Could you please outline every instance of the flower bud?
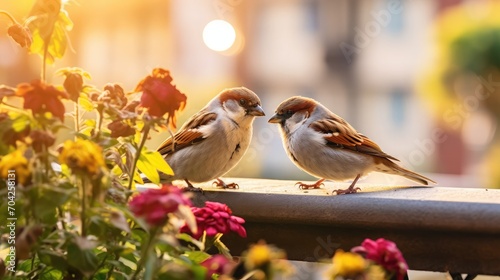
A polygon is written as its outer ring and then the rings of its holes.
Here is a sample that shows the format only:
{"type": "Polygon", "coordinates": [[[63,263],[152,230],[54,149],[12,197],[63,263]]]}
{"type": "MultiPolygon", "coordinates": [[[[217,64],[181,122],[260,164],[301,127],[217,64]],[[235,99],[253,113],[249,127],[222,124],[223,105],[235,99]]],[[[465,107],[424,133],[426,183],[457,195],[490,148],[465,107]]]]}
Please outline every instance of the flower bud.
{"type": "Polygon", "coordinates": [[[32,40],[32,36],[30,30],[26,27],[25,27],[18,23],[16,23],[8,28],[8,35],[12,37],[16,43],[17,42],[21,47],[25,48],[24,47],[28,48],[31,46],[32,40]]]}
{"type": "Polygon", "coordinates": [[[83,84],[83,80],[82,76],[78,73],[75,73],[69,72],[66,74],[66,78],[63,84],[63,85],[65,89],[68,93],[71,100],[76,101],[78,100],[81,90],[82,92],[83,84]]]}

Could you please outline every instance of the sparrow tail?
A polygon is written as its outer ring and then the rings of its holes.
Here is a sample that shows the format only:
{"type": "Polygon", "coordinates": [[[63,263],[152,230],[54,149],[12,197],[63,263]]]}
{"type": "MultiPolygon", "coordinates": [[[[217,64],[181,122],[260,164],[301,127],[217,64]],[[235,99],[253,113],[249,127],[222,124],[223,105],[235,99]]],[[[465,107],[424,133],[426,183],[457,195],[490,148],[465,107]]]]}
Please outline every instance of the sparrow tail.
{"type": "Polygon", "coordinates": [[[436,184],[436,182],[431,179],[426,177],[422,175],[404,168],[393,162],[389,160],[387,160],[384,164],[385,166],[390,168],[391,170],[388,172],[387,168],[383,168],[382,172],[398,175],[402,176],[416,182],[423,184],[423,185],[436,184]]]}
{"type": "Polygon", "coordinates": [[[394,164],[393,170],[397,171],[397,174],[405,177],[416,182],[418,182],[424,185],[429,185],[430,183],[435,184],[437,183],[431,179],[426,177],[422,175],[404,168],[398,165],[394,164]]]}

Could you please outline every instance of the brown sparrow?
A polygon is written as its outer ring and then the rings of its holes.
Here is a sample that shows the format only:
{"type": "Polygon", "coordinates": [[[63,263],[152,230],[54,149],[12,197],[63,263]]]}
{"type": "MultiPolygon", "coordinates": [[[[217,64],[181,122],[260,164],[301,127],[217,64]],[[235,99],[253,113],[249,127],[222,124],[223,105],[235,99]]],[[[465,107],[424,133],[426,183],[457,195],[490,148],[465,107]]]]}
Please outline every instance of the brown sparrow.
{"type": "Polygon", "coordinates": [[[249,146],[252,136],[252,125],[256,116],[265,116],[259,97],[252,91],[244,87],[238,87],[223,90],[215,97],[200,111],[189,118],[174,136],[167,139],[159,146],[158,150],[174,171],[173,177],[161,173],[161,181],[185,180],[189,189],[195,189],[190,182],[202,182],[217,179],[214,183],[218,186],[226,188],[235,188],[236,184],[226,184],[218,178],[226,173],[240,161],[249,146]]]}
{"type": "Polygon", "coordinates": [[[354,180],[347,190],[334,190],[337,194],[348,194],[357,192],[360,188],[355,187],[357,180],[362,176],[372,171],[398,175],[402,176],[425,185],[436,182],[428,178],[404,168],[395,163],[397,159],[383,152],[379,146],[367,137],[357,132],[351,125],[318,102],[310,98],[295,96],[284,101],[276,108],[276,113],[268,122],[279,124],[285,150],[290,158],[299,168],[312,175],[321,179],[314,184],[308,185],[298,182],[300,188],[319,188],[325,179],[338,180],[346,180],[354,178],[354,180]]]}

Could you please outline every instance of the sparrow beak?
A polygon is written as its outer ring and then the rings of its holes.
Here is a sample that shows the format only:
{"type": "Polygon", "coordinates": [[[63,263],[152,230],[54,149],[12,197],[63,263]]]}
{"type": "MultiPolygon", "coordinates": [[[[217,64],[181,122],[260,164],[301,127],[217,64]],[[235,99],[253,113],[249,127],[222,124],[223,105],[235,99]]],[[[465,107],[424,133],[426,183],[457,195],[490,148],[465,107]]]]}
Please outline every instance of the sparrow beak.
{"type": "Polygon", "coordinates": [[[276,114],[275,115],[271,117],[268,121],[270,123],[281,123],[282,121],[282,117],[276,114]]]}
{"type": "Polygon", "coordinates": [[[265,114],[261,106],[260,105],[256,105],[258,106],[248,108],[247,114],[249,115],[256,116],[265,116],[265,114]]]}

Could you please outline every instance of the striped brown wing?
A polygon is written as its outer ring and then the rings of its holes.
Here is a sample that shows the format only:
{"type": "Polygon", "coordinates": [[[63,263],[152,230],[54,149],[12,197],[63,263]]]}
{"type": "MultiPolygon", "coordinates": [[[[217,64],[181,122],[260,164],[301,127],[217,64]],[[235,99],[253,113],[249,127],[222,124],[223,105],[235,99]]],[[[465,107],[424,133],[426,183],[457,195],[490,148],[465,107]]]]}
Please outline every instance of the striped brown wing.
{"type": "Polygon", "coordinates": [[[174,152],[204,140],[202,133],[199,130],[199,128],[212,122],[217,118],[217,114],[211,112],[201,111],[191,117],[180,129],[178,133],[164,141],[158,148],[157,151],[164,156],[174,152]]]}
{"type": "Polygon", "coordinates": [[[325,119],[311,123],[310,127],[315,130],[324,134],[324,137],[327,141],[327,145],[333,148],[343,148],[359,152],[365,154],[384,158],[397,161],[399,160],[383,152],[379,146],[370,139],[364,135],[359,133],[350,125],[345,120],[335,115],[325,119]]]}

